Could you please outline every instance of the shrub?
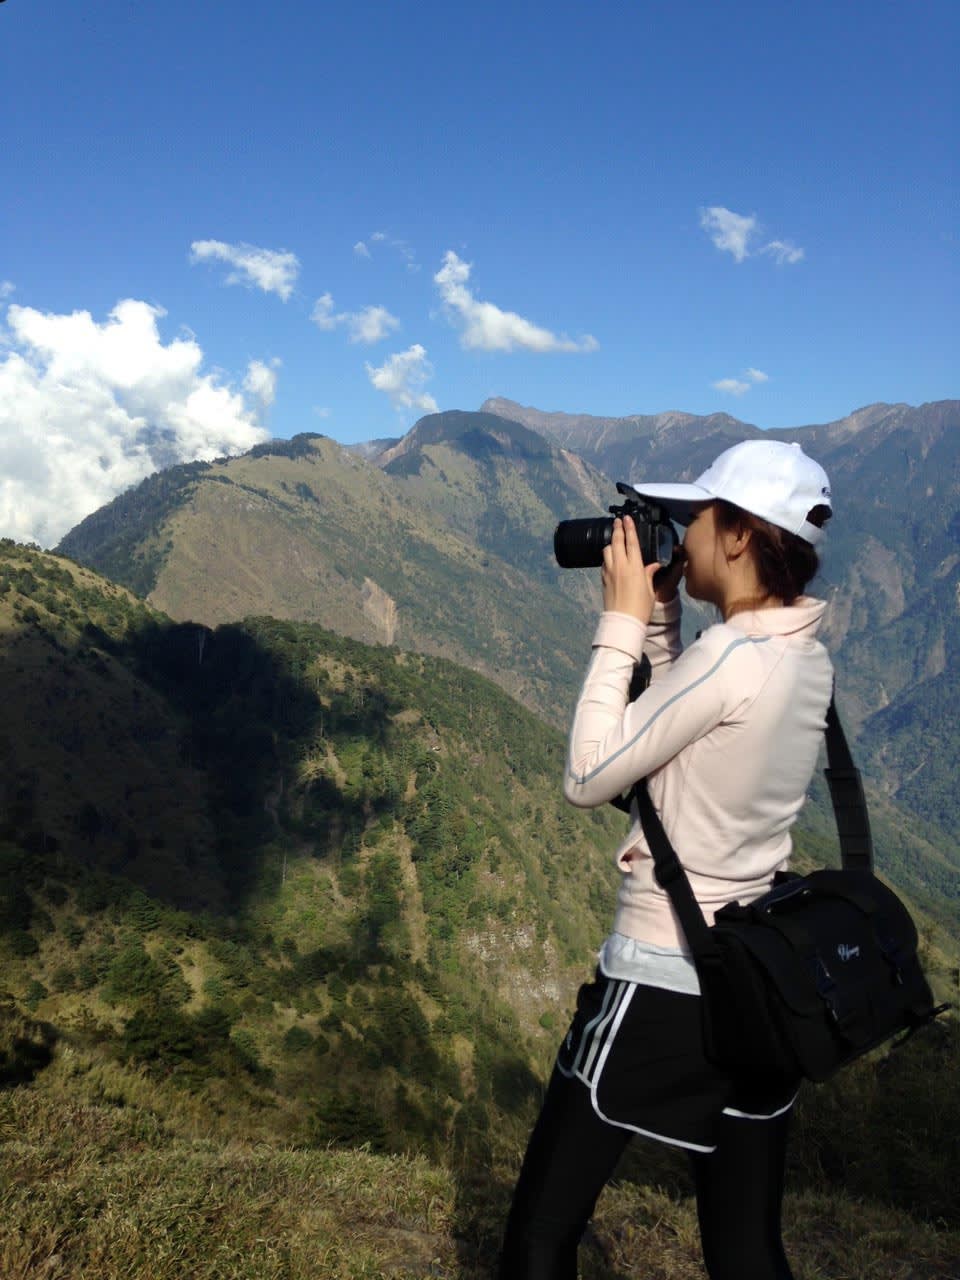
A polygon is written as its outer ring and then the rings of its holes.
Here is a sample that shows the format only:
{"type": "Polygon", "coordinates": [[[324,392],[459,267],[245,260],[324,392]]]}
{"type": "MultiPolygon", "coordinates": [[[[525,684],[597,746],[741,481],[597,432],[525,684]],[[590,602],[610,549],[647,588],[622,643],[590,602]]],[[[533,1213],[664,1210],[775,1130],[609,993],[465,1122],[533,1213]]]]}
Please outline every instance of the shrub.
{"type": "Polygon", "coordinates": [[[306,1029],[298,1025],[293,1025],[288,1029],[283,1038],[283,1043],[286,1050],[293,1053],[300,1053],[311,1047],[314,1043],[313,1038],[306,1029]]]}
{"type": "Polygon", "coordinates": [[[125,999],[159,995],[163,986],[163,974],[147,953],[141,942],[137,941],[125,945],[112,961],[106,975],[104,995],[107,1000],[116,1002],[125,999]]]}
{"type": "Polygon", "coordinates": [[[76,984],[76,975],[71,967],[64,965],[57,968],[52,975],[51,980],[54,991],[62,993],[73,990],[76,984]]]}
{"type": "Polygon", "coordinates": [[[85,931],[76,920],[70,919],[64,923],[62,930],[63,936],[70,947],[75,950],[79,947],[83,940],[85,935],[85,931]]]}
{"type": "Polygon", "coordinates": [[[49,882],[45,885],[44,892],[47,899],[53,906],[63,906],[67,901],[69,896],[67,890],[61,885],[53,882],[49,882]]]}
{"type": "Polygon", "coordinates": [[[226,985],[221,977],[215,975],[206,979],[202,985],[202,990],[207,999],[214,1003],[221,1001],[226,996],[227,990],[226,985]]]}
{"type": "Polygon", "coordinates": [[[180,1013],[169,1011],[147,1011],[140,1009],[124,1023],[120,1048],[121,1057],[133,1058],[152,1066],[173,1067],[195,1056],[199,1048],[197,1029],[193,1021],[180,1013]]]}
{"type": "Polygon", "coordinates": [[[17,956],[24,957],[35,955],[39,950],[39,945],[31,933],[21,929],[16,929],[7,935],[7,942],[12,952],[17,956]]]}
{"type": "Polygon", "coordinates": [[[45,999],[49,994],[48,990],[39,980],[33,979],[28,986],[24,998],[24,1002],[31,1011],[35,1011],[41,1001],[45,999]]]}

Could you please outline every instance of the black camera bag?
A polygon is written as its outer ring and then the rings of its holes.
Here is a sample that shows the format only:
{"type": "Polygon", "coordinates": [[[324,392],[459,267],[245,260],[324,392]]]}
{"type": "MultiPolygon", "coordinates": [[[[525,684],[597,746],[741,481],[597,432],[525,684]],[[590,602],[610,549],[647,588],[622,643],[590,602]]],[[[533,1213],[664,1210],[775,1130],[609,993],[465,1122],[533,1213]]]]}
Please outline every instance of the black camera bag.
{"type": "Polygon", "coordinates": [[[916,927],[898,896],[872,873],[872,842],[861,778],[853,763],[832,699],[827,718],[828,781],[839,832],[843,869],[822,869],[805,876],[781,872],[768,893],[744,906],[735,901],[717,911],[714,926],[708,927],[683,869],[651,801],[645,779],[633,788],[643,829],[654,860],[657,881],[669,895],[692,951],[701,987],[703,1026],[707,1055],[716,1065],[733,1070],[768,1071],[822,1082],[847,1063],[902,1032],[908,1036],[949,1007],[936,1006],[918,960],[916,927]]]}

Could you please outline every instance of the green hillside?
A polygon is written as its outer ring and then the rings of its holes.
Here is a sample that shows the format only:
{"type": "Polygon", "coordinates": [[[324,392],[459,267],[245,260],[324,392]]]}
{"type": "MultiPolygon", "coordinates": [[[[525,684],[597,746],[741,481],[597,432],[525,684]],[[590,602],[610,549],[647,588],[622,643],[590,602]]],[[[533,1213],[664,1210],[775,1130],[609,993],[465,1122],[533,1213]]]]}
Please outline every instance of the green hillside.
{"type": "Polygon", "coordinates": [[[525,547],[536,549],[519,560],[510,555],[510,536],[475,541],[476,496],[488,481],[465,461],[448,490],[447,510],[436,500],[437,488],[410,475],[397,479],[322,436],[298,436],[292,441],[275,441],[239,458],[179,468],[154,476],[84,521],[60,543],[64,553],[130,588],[175,619],[214,625],[257,614],[314,622],[363,641],[445,656],[487,674],[544,717],[560,725],[568,713],[580,676],[583,649],[572,652],[571,638],[587,631],[597,600],[596,576],[561,575],[542,532],[564,515],[578,513],[594,498],[595,485],[577,459],[568,464],[557,449],[539,463],[544,479],[539,497],[519,476],[504,480],[504,508],[485,503],[483,522],[522,530],[535,513],[535,533],[520,536],[525,547]],[[559,479],[552,494],[545,493],[551,472],[559,479]]]}
{"type": "MultiPolygon", "coordinates": [[[[580,656],[599,604],[596,573],[558,571],[551,555],[551,533],[558,519],[600,512],[610,503],[615,479],[694,478],[722,448],[759,430],[726,415],[663,414],[616,419],[549,413],[494,399],[481,413],[450,412],[424,417],[403,439],[349,452],[318,436],[270,443],[237,460],[172,469],[86,519],[62,544],[69,554],[136,590],[175,617],[215,623],[257,612],[319,622],[342,634],[446,656],[489,675],[543,718],[564,728],[580,673],[580,656]]],[[[823,635],[836,661],[846,720],[867,774],[877,788],[909,811],[949,862],[960,826],[954,779],[960,760],[951,716],[958,633],[960,456],[957,449],[960,402],[945,401],[923,406],[873,405],[833,423],[771,433],[781,439],[801,439],[831,474],[837,505],[815,589],[830,599],[823,635]]],[[[687,629],[710,621],[690,609],[687,629]]]]}
{"type": "Polygon", "coordinates": [[[256,1110],[272,1097],[285,1134],[317,1133],[317,1098],[372,1125],[381,1145],[445,1144],[470,1098],[510,1115],[530,1096],[537,1066],[601,935],[614,877],[608,853],[624,820],[612,811],[589,817],[567,809],[558,792],[563,740],[488,682],[445,661],[364,646],[308,625],[261,619],[210,631],[155,615],[116,587],[54,558],[4,543],[0,668],[10,719],[20,726],[9,757],[0,826],[6,987],[51,1024],[86,1027],[120,1059],[229,1093],[225,1080],[256,1110]],[[99,623],[79,617],[81,599],[99,623]]]}
{"type": "MultiPolygon", "coordinates": [[[[0,1129],[0,1275],[29,1277],[237,1277],[489,1275],[516,1165],[558,1035],[608,922],[616,879],[609,855],[625,822],[614,810],[583,814],[564,805],[558,791],[563,739],[485,679],[446,661],[344,639],[314,625],[261,618],[211,629],[171,622],[119,588],[63,559],[0,543],[0,674],[8,720],[0,810],[0,1129]]],[[[960,1252],[954,1193],[959,1119],[956,1024],[950,1021],[885,1061],[884,1054],[806,1099],[797,1124],[789,1231],[806,1280],[838,1276],[850,1260],[872,1277],[945,1276],[960,1252]]],[[[625,1269],[673,1278],[697,1275],[694,1217],[685,1167],[670,1150],[639,1146],[604,1199],[584,1274],[611,1280],[625,1269]]],[[[952,990],[959,951],[951,932],[922,917],[929,969],[940,994],[952,990]]],[[[800,838],[802,861],[830,848],[829,827],[815,806],[800,838]]]]}

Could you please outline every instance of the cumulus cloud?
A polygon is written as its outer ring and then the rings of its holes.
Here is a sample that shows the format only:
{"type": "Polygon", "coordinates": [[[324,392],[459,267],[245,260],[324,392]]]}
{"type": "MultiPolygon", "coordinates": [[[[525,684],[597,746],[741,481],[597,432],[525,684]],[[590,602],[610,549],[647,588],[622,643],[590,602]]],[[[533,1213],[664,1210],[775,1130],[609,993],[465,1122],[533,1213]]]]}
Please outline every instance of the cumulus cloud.
{"type": "MultiPolygon", "coordinates": [[[[131,298],[118,303],[102,324],[86,311],[58,315],[11,304],[0,362],[0,534],[50,547],[84,517],[163,466],[245,452],[268,436],[242,394],[203,369],[203,352],[192,335],[163,343],[157,326],[163,309],[131,298]]],[[[255,360],[247,371],[248,388],[262,404],[264,392],[273,393],[272,370],[255,360]]]]}
{"type": "Polygon", "coordinates": [[[381,306],[368,306],[359,312],[348,314],[348,327],[350,340],[357,343],[372,344],[378,342],[400,327],[400,321],[381,306]]]}
{"type": "Polygon", "coordinates": [[[312,320],[322,331],[331,331],[340,326],[346,327],[350,342],[371,345],[383,339],[400,327],[400,321],[383,306],[368,306],[357,312],[336,312],[332,295],[328,291],[317,300],[312,313],[312,320]]]}
{"type": "Polygon", "coordinates": [[[259,360],[254,360],[249,363],[243,384],[243,389],[249,394],[265,409],[270,407],[275,401],[277,381],[277,370],[282,362],[275,358],[269,365],[259,360]]]}
{"type": "Polygon", "coordinates": [[[194,264],[206,261],[222,261],[235,268],[226,278],[226,284],[239,284],[275,293],[285,302],[291,296],[299,274],[300,262],[292,252],[271,250],[243,243],[231,244],[215,240],[198,240],[191,243],[191,260],[194,264]]]}
{"type": "Polygon", "coordinates": [[[763,246],[759,251],[761,253],[770,254],[776,258],[778,264],[793,264],[800,261],[804,258],[804,250],[787,241],[775,240],[763,246]]]}
{"type": "Polygon", "coordinates": [[[334,303],[332,295],[328,291],[316,300],[311,317],[313,323],[322,330],[326,331],[333,330],[339,322],[334,313],[334,303]]]}
{"type": "Polygon", "coordinates": [[[756,215],[741,215],[719,205],[700,210],[700,225],[710,236],[714,244],[719,250],[730,253],[736,262],[741,263],[748,257],[766,254],[773,256],[779,264],[795,264],[804,258],[804,250],[787,241],[778,239],[770,241],[756,249],[751,246],[762,231],[756,215]]]}
{"type": "Polygon", "coordinates": [[[355,243],[353,247],[353,251],[356,256],[368,259],[370,259],[371,255],[369,249],[365,243],[362,240],[355,243]]]}
{"type": "Polygon", "coordinates": [[[14,283],[8,280],[0,281],[0,300],[5,299],[12,295],[16,287],[14,283]]]}
{"type": "Polygon", "coordinates": [[[737,262],[742,262],[749,254],[747,243],[758,225],[755,215],[746,216],[737,214],[723,207],[717,206],[700,210],[700,225],[710,236],[715,246],[722,251],[729,252],[737,262]]]}
{"type": "Polygon", "coordinates": [[[390,355],[382,366],[374,367],[367,363],[365,367],[371,383],[376,389],[387,395],[397,410],[415,409],[424,412],[438,412],[438,406],[433,397],[421,389],[434,373],[423,345],[413,344],[407,351],[390,355]]]}
{"type": "Polygon", "coordinates": [[[769,382],[769,375],[758,369],[751,367],[745,370],[742,377],[721,379],[712,383],[713,388],[724,393],[741,396],[751,389],[753,385],[769,382]]]}
{"type": "Polygon", "coordinates": [[[750,382],[732,378],[725,378],[714,382],[712,386],[719,391],[737,396],[741,396],[750,389],[751,384],[750,382]]]}
{"type": "Polygon", "coordinates": [[[527,350],[539,353],[558,352],[588,352],[596,349],[599,343],[588,334],[576,340],[552,332],[536,325],[516,313],[503,310],[492,303],[477,300],[468,286],[472,265],[462,260],[450,249],[445,255],[441,269],[433,277],[449,316],[461,329],[460,345],[466,349],[497,351],[527,350]]]}

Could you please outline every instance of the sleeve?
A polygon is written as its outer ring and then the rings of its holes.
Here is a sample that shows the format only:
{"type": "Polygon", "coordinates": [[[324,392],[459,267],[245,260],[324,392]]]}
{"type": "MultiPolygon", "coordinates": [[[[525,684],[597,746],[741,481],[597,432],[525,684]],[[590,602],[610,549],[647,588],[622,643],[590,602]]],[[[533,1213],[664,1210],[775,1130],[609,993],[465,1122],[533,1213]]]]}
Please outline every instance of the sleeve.
{"type": "Polygon", "coordinates": [[[682,654],[633,702],[628,702],[628,691],[633,668],[642,651],[647,629],[638,619],[619,614],[603,613],[594,640],[594,650],[574,716],[569,743],[563,793],[574,806],[589,808],[598,806],[624,793],[640,778],[663,765],[685,747],[721,722],[742,700],[736,677],[731,674],[737,652],[750,640],[723,627],[710,628],[682,654]]]}
{"type": "Polygon", "coordinates": [[[647,626],[643,647],[643,653],[650,662],[651,672],[651,680],[657,680],[677,659],[683,651],[681,640],[681,602],[678,594],[673,599],[665,604],[655,603],[650,621],[647,626]]]}

